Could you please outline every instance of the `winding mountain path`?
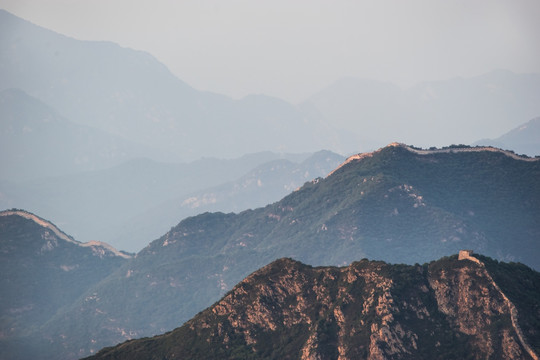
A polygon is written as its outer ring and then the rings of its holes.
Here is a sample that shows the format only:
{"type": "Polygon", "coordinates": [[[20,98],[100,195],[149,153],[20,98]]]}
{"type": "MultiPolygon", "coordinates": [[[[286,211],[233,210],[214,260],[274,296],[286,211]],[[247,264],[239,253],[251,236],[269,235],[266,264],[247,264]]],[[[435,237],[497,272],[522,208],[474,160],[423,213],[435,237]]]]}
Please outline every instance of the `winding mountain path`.
{"type": "Polygon", "coordinates": [[[504,150],[497,148],[489,146],[469,147],[455,147],[431,150],[417,149],[411,147],[400,143],[393,143],[388,146],[399,146],[403,147],[412,152],[421,155],[426,155],[442,153],[448,153],[471,152],[485,152],[483,151],[496,152],[501,153],[516,160],[531,162],[540,161],[540,158],[536,157],[532,158],[518,155],[510,151],[504,150]]]}
{"type": "Polygon", "coordinates": [[[512,152],[489,146],[467,147],[454,147],[438,149],[418,149],[401,143],[395,142],[375,151],[356,154],[349,157],[328,175],[329,176],[347,164],[353,161],[358,161],[372,156],[376,153],[388,147],[401,147],[413,153],[420,155],[428,155],[444,153],[480,152],[488,151],[501,153],[516,160],[531,162],[540,161],[540,157],[536,157],[532,158],[518,155],[512,152]]]}
{"type": "Polygon", "coordinates": [[[528,344],[518,323],[518,312],[516,307],[504,293],[501,288],[497,285],[487,270],[484,263],[480,260],[474,257],[467,254],[460,254],[460,260],[466,259],[474,262],[480,265],[485,271],[488,279],[496,290],[500,293],[508,307],[510,311],[511,319],[512,324],[515,331],[522,346],[527,352],[531,358],[535,360],[539,360],[539,357],[537,355],[528,344]]]}

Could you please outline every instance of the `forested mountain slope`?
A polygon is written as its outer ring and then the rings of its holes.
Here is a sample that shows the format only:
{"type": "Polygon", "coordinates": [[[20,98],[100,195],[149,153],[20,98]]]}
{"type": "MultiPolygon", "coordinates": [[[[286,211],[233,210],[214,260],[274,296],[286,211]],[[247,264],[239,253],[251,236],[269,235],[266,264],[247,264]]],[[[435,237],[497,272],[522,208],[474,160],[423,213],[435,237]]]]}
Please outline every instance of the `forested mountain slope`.
{"type": "Polygon", "coordinates": [[[280,257],[291,257],[312,265],[345,265],[364,257],[396,263],[421,263],[469,248],[501,260],[522,262],[538,270],[538,239],[540,235],[540,162],[536,159],[524,158],[493,148],[454,147],[436,150],[421,150],[398,144],[393,144],[375,152],[353,156],[328,177],[309,182],[280,201],[265,207],[236,214],[208,213],[186,219],[137,254],[136,258],[94,287],[70,308],[55,317],[41,331],[64,347],[85,353],[126,339],[162,333],[176,327],[219,298],[234,284],[258,268],[280,257]],[[76,324],[78,330],[64,338],[63,329],[66,323],[76,324]],[[91,300],[95,293],[99,300],[91,300]]]}

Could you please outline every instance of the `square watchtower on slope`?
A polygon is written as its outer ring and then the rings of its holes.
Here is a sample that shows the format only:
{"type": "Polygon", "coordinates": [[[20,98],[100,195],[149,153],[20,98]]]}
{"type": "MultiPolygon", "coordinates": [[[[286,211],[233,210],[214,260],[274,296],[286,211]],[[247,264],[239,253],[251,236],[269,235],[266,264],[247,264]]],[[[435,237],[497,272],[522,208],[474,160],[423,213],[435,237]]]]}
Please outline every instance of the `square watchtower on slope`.
{"type": "Polygon", "coordinates": [[[473,250],[460,250],[458,256],[458,260],[462,260],[470,258],[473,254],[473,250]]]}

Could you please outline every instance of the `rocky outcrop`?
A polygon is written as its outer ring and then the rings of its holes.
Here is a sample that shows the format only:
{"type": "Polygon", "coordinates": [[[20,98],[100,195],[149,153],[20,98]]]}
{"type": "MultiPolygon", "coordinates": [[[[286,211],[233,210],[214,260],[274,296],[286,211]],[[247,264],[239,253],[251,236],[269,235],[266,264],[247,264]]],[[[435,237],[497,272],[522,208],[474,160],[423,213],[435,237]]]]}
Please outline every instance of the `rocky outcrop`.
{"type": "MultiPolygon", "coordinates": [[[[220,301],[173,332],[150,339],[126,342],[115,348],[106,349],[97,354],[94,359],[145,359],[151,357],[173,359],[196,358],[319,359],[494,359],[536,359],[536,355],[513,320],[514,316],[509,301],[481,262],[459,261],[456,256],[421,266],[391,265],[381,262],[360,261],[343,268],[331,267],[314,268],[289,259],[278,260],[252,274],[239,284],[220,301]]],[[[539,289],[529,289],[537,294],[539,289]]]]}
{"type": "MultiPolygon", "coordinates": [[[[472,255],[472,251],[460,251],[458,259],[461,260],[469,260],[478,264],[485,272],[485,276],[490,282],[491,286],[497,290],[502,298],[510,314],[513,328],[518,338],[521,345],[534,360],[538,360],[538,357],[534,351],[529,345],[518,322],[518,312],[516,307],[504,293],[485,268],[484,263],[472,255]]],[[[515,346],[511,339],[509,339],[508,332],[504,332],[504,342],[508,345],[504,348],[514,350],[506,354],[516,354],[515,346]]]]}

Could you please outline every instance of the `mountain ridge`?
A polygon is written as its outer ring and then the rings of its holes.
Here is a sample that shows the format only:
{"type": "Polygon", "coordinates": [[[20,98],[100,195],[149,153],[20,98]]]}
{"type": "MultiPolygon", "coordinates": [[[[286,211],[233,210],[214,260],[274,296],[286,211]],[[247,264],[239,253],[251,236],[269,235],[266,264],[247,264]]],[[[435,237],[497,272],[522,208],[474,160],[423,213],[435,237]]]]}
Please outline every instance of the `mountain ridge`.
{"type": "Polygon", "coordinates": [[[143,245],[147,245],[147,240],[159,237],[180,219],[206,212],[239,212],[264,206],[280,199],[301,186],[304,182],[320,176],[325,176],[343,160],[343,156],[327,151],[321,151],[312,154],[298,163],[295,159],[279,158],[262,163],[236,179],[224,183],[171,198],[143,212],[128,220],[122,227],[122,231],[118,232],[117,239],[128,237],[134,241],[139,239],[146,241],[143,245]],[[161,227],[161,231],[157,231],[158,225],[161,227]],[[158,217],[159,221],[153,221],[158,217]],[[146,235],[143,239],[142,234],[146,235]]]}
{"type": "Polygon", "coordinates": [[[0,287],[2,291],[0,295],[0,359],[25,359],[35,357],[38,353],[40,358],[52,346],[45,336],[32,337],[32,333],[46,324],[57,313],[74,302],[88,289],[107,277],[131,259],[130,255],[116,251],[106,244],[94,243],[84,244],[78,242],[51,223],[35,215],[25,211],[15,209],[13,210],[0,212],[0,287]]]}
{"type": "Polygon", "coordinates": [[[517,160],[505,153],[488,149],[459,151],[459,147],[422,155],[409,150],[403,146],[388,146],[359,161],[351,161],[329,176],[308,182],[279,201],[261,208],[235,213],[205,213],[185,219],[140,251],[134,259],[92,289],[82,298],[52,320],[40,331],[67,348],[85,349],[83,354],[112,342],[162,333],[183,323],[224,294],[230,287],[257,269],[277,258],[290,257],[308,264],[342,266],[364,257],[394,263],[420,264],[467,247],[502,261],[519,261],[535,268],[540,268],[537,258],[540,208],[539,162],[517,160]],[[91,345],[72,337],[61,338],[63,327],[72,322],[85,325],[84,332],[101,335],[91,338],[97,342],[91,345]],[[102,325],[115,318],[114,325],[103,331],[102,325]],[[98,294],[99,302],[90,301],[92,294],[98,294]],[[159,305],[148,307],[159,299],[159,305]]]}
{"type": "Polygon", "coordinates": [[[299,186],[315,177],[327,175],[343,158],[340,154],[295,154],[263,152],[232,159],[206,158],[187,163],[166,163],[144,158],[131,160],[110,168],[73,174],[14,182],[0,180],[0,208],[23,208],[52,220],[77,239],[84,242],[95,240],[101,240],[123,250],[135,252],[163,234],[182,218],[206,211],[239,211],[264,205],[278,200],[290,191],[282,186],[299,186]],[[201,207],[179,206],[190,197],[210,200],[207,206],[200,199],[201,207]],[[278,159],[288,166],[273,168],[270,162],[278,159]],[[313,163],[306,162],[308,157],[313,157],[313,163]]]}
{"type": "Polygon", "coordinates": [[[18,216],[32,221],[39,225],[52,231],[59,238],[65,241],[83,247],[100,248],[103,250],[98,252],[104,253],[106,251],[114,255],[127,259],[131,259],[132,255],[123,251],[119,251],[109,244],[99,241],[92,241],[83,243],[75,240],[74,238],[66,234],[55,225],[53,223],[25,210],[17,209],[11,209],[9,210],[0,211],[0,217],[5,216],[18,216]]]}
{"type": "Polygon", "coordinates": [[[421,155],[431,155],[445,153],[474,152],[478,152],[487,151],[501,153],[516,160],[529,161],[540,161],[540,156],[534,157],[534,158],[524,155],[518,155],[511,151],[491,146],[486,146],[478,145],[474,147],[463,145],[454,145],[438,149],[423,149],[397,142],[393,142],[386,146],[375,151],[361,153],[349,156],[344,162],[331,172],[328,176],[339,170],[342,167],[354,161],[361,160],[368,157],[372,157],[375,153],[380,152],[384,149],[390,147],[399,147],[407,150],[413,153],[421,155]]]}
{"type": "Polygon", "coordinates": [[[3,180],[20,181],[56,175],[65,175],[76,172],[107,168],[133,157],[141,156],[146,153],[149,157],[155,155],[156,151],[123,138],[92,127],[73,122],[61,116],[58,111],[34,97],[19,89],[13,89],[0,90],[0,116],[2,120],[0,124],[0,164],[3,170],[0,176],[3,180]]]}
{"type": "Polygon", "coordinates": [[[0,76],[4,79],[3,86],[19,88],[54,108],[68,119],[128,138],[134,142],[164,151],[159,160],[192,160],[199,156],[214,156],[225,152],[228,157],[265,150],[295,152],[313,152],[324,147],[340,153],[378,148],[394,140],[423,145],[428,141],[438,146],[449,143],[469,143],[487,136],[494,137],[519,124],[520,119],[529,119],[540,114],[537,98],[540,93],[540,74],[517,74],[506,71],[492,71],[476,77],[427,82],[405,90],[383,82],[352,79],[336,82],[332,91],[321,90],[297,106],[267,95],[250,95],[236,101],[224,95],[196,90],[176,77],[162,64],[149,54],[106,42],[85,42],[62,36],[3,11],[2,16],[0,76]]]}
{"type": "Polygon", "coordinates": [[[311,152],[340,143],[329,141],[333,132],[331,124],[311,123],[297,107],[282,100],[259,94],[236,101],[224,95],[196,90],[175,76],[161,63],[147,53],[123,48],[116,44],[104,42],[86,42],[59,35],[3,11],[0,15],[3,25],[0,32],[0,75],[3,79],[2,88],[19,88],[54,108],[71,121],[92,126],[110,133],[123,136],[137,143],[163,151],[160,160],[192,160],[202,156],[214,156],[237,157],[243,154],[269,150],[283,152],[311,152]]]}
{"type": "Polygon", "coordinates": [[[540,74],[519,74],[508,71],[495,70],[473,77],[424,82],[404,90],[387,82],[354,78],[339,80],[311,96],[300,105],[317,113],[321,121],[334,121],[339,128],[348,129],[366,149],[375,149],[396,140],[421,146],[442,145],[452,143],[469,144],[482,137],[495,137],[540,114],[537,98],[540,94],[540,74]]]}
{"type": "Polygon", "coordinates": [[[509,148],[519,153],[523,153],[531,156],[536,155],[536,156],[540,155],[540,117],[536,117],[523,124],[519,125],[508,132],[494,139],[483,139],[475,142],[473,145],[490,145],[502,148],[509,148]]]}
{"type": "MultiPolygon", "coordinates": [[[[521,316],[520,321],[528,327],[529,332],[525,336],[518,324],[518,310],[493,277],[504,266],[507,273],[514,274],[522,270],[514,265],[494,262],[491,258],[471,256],[462,257],[460,252],[459,260],[456,255],[421,265],[395,265],[364,259],[345,267],[313,267],[289,258],[279,259],[250,274],[217,302],[177,329],[156,337],[129,341],[101,351],[88,359],[141,359],[162,357],[169,359],[193,358],[210,359],[224,358],[291,359],[331,359],[335,358],[404,359],[442,358],[446,359],[485,358],[537,359],[539,329],[530,329],[531,319],[521,316]],[[532,340],[536,345],[534,349],[527,343],[532,340]]],[[[520,311],[531,313],[540,305],[537,298],[534,305],[524,306],[520,303],[520,311]]],[[[527,277],[536,283],[540,283],[540,274],[529,269],[527,277]]],[[[534,290],[533,282],[521,286],[521,291],[534,290]]],[[[539,321],[537,312],[533,318],[539,321]]]]}

